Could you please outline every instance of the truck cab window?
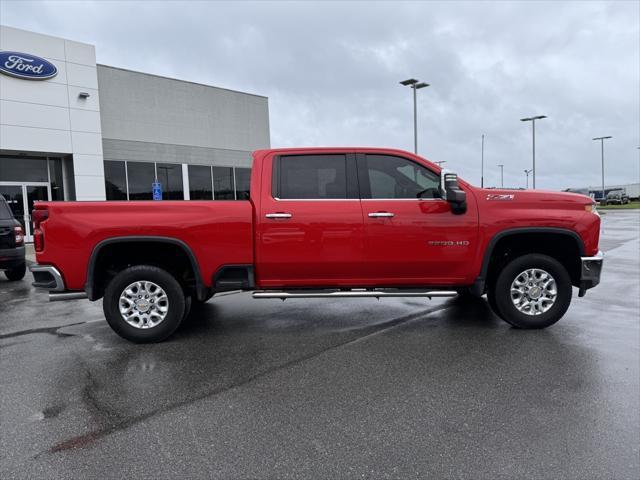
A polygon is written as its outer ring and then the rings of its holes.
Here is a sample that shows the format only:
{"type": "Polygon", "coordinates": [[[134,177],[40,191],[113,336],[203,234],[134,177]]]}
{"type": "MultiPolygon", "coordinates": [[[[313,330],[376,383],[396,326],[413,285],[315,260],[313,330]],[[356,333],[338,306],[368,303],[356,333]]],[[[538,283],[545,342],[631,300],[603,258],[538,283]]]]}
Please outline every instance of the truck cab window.
{"type": "Polygon", "coordinates": [[[399,157],[384,155],[367,155],[361,159],[359,165],[360,182],[363,189],[362,197],[376,199],[405,199],[428,198],[440,198],[439,185],[439,176],[426,168],[412,161],[399,157]]]}
{"type": "Polygon", "coordinates": [[[317,155],[283,156],[276,160],[279,164],[279,168],[276,168],[278,179],[275,196],[281,199],[347,199],[347,168],[346,155],[333,155],[317,155]]]}

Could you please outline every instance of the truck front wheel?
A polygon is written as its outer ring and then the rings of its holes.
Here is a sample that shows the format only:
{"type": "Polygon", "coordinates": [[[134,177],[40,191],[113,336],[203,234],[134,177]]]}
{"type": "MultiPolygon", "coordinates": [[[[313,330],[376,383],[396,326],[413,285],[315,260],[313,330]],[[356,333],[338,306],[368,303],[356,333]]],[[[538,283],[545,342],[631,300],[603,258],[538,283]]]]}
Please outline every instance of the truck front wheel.
{"type": "Polygon", "coordinates": [[[180,284],[171,274],[161,268],[145,265],[140,265],[127,268],[116,275],[107,286],[103,300],[103,310],[107,321],[113,330],[123,338],[136,343],[150,343],[162,341],[173,333],[179,326],[183,319],[186,306],[185,294],[180,284]]]}
{"type": "Polygon", "coordinates": [[[534,329],[545,328],[557,322],[565,313],[570,305],[572,294],[572,286],[570,277],[565,267],[552,257],[540,254],[527,254],[513,260],[505,266],[496,279],[493,291],[496,308],[500,317],[515,327],[526,329],[534,329]]]}

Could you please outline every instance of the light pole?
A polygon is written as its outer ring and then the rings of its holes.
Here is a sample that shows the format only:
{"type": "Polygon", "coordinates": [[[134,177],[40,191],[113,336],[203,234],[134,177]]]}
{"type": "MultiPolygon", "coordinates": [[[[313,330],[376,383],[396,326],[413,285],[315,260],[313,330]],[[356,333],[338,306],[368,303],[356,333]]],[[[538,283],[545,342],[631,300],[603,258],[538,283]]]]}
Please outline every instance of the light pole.
{"type": "Polygon", "coordinates": [[[536,187],[536,175],[535,152],[535,121],[546,118],[548,117],[544,115],[540,115],[536,116],[519,119],[524,122],[528,121],[532,121],[532,137],[533,141],[532,142],[533,161],[532,170],[533,175],[532,177],[533,189],[537,188],[536,187]]]}
{"type": "Polygon", "coordinates": [[[503,175],[503,169],[504,165],[503,164],[499,164],[496,166],[500,167],[501,171],[501,188],[504,188],[503,175]]]}
{"type": "Polygon", "coordinates": [[[414,122],[414,153],[418,154],[417,131],[417,99],[416,90],[430,86],[428,83],[420,82],[416,79],[411,78],[400,82],[401,85],[406,86],[410,86],[413,91],[414,122]]]}
{"type": "Polygon", "coordinates": [[[484,177],[483,173],[484,169],[484,144],[485,134],[482,134],[481,151],[481,188],[485,187],[484,186],[484,177]]]}
{"type": "Polygon", "coordinates": [[[524,172],[526,175],[526,189],[528,189],[528,188],[529,183],[528,182],[529,174],[534,170],[530,169],[525,169],[524,172]]]}
{"type": "Polygon", "coordinates": [[[602,176],[602,198],[601,203],[604,205],[606,201],[605,192],[604,166],[604,140],[606,139],[610,139],[613,137],[611,136],[604,136],[602,137],[597,137],[592,139],[595,141],[600,141],[601,143],[601,154],[602,176]]]}
{"type": "Polygon", "coordinates": [[[445,163],[448,161],[435,161],[437,162],[433,162],[435,163],[439,166],[443,166],[441,165],[445,163]]]}

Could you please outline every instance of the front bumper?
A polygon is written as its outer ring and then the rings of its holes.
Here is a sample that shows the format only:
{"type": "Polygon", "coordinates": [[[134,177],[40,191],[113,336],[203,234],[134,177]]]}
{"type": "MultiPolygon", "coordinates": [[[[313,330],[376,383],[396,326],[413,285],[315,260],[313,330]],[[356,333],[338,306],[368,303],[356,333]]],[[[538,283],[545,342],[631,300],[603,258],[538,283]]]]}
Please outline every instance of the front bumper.
{"type": "Polygon", "coordinates": [[[602,268],[604,255],[602,251],[599,251],[595,256],[589,257],[581,257],[581,275],[579,289],[579,297],[585,296],[586,290],[594,287],[600,283],[600,279],[602,268]]]}
{"type": "Polygon", "coordinates": [[[51,292],[63,292],[65,288],[64,282],[61,274],[56,268],[50,265],[40,265],[36,264],[29,267],[29,268],[33,275],[34,279],[33,286],[37,288],[43,288],[48,290],[51,292]]]}
{"type": "Polygon", "coordinates": [[[17,267],[25,263],[25,247],[20,245],[19,247],[4,249],[0,249],[0,270],[7,269],[12,269],[17,267]]]}

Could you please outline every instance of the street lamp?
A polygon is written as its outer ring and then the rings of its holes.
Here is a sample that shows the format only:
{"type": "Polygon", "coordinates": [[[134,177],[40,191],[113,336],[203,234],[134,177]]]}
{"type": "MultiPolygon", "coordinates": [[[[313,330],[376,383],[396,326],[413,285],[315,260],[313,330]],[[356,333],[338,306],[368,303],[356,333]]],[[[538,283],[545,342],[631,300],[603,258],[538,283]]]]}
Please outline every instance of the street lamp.
{"type": "Polygon", "coordinates": [[[483,173],[484,169],[484,144],[485,134],[482,134],[481,153],[481,188],[485,187],[484,186],[484,177],[483,173]]]}
{"type": "Polygon", "coordinates": [[[532,136],[533,140],[532,144],[533,160],[532,170],[533,174],[533,189],[537,188],[536,187],[536,176],[535,153],[535,121],[546,118],[548,117],[544,115],[539,115],[537,116],[519,119],[524,122],[528,121],[532,121],[532,136]]]}
{"type": "Polygon", "coordinates": [[[501,188],[504,188],[503,175],[503,170],[504,164],[499,164],[496,166],[500,167],[501,171],[501,188]]]}
{"type": "Polygon", "coordinates": [[[604,205],[606,201],[605,192],[604,168],[604,140],[606,139],[610,139],[613,137],[611,136],[605,136],[601,137],[597,137],[592,139],[592,140],[601,142],[601,153],[602,175],[602,198],[601,203],[604,205]]]}
{"type": "Polygon", "coordinates": [[[529,175],[533,170],[534,169],[525,169],[524,172],[526,175],[526,189],[528,189],[528,185],[529,185],[528,181],[529,175]]]}
{"type": "Polygon", "coordinates": [[[400,82],[401,85],[406,86],[410,86],[413,91],[414,120],[414,153],[418,153],[417,140],[417,101],[416,90],[430,86],[428,83],[420,82],[416,79],[411,78],[400,82]]]}
{"type": "Polygon", "coordinates": [[[435,161],[437,162],[433,162],[435,163],[439,166],[440,166],[445,163],[447,162],[445,161],[435,161]]]}

